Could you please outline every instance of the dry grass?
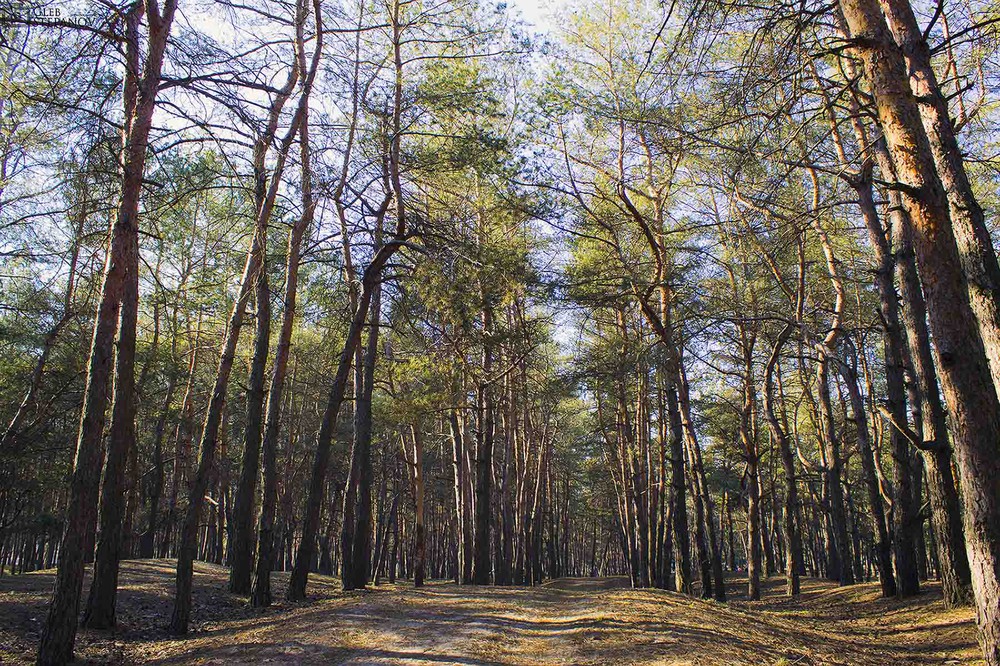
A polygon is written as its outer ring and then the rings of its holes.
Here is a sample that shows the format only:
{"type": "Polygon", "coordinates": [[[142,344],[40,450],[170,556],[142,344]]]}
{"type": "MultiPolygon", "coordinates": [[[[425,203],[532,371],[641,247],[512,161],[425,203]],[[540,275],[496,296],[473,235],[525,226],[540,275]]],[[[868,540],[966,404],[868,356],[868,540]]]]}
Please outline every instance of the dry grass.
{"type": "MultiPolygon", "coordinates": [[[[382,664],[494,666],[559,664],[828,665],[978,664],[971,609],[945,610],[935,585],[915,600],[879,600],[874,584],[842,588],[820,581],[805,581],[803,597],[795,601],[781,597],[781,580],[768,581],[764,602],[740,601],[741,585],[733,580],[730,604],[717,604],[662,591],[628,589],[621,579],[562,579],[534,589],[465,587],[435,583],[417,591],[405,585],[383,586],[373,591],[342,593],[335,579],[313,575],[310,582],[311,601],[303,604],[278,603],[269,610],[250,610],[243,600],[226,592],[227,570],[197,562],[195,582],[195,624],[191,636],[180,640],[165,634],[171,607],[173,561],[149,560],[124,563],[119,608],[119,628],[116,633],[81,632],[77,654],[92,663],[208,664],[382,664]]],[[[32,658],[53,576],[50,571],[0,579],[0,663],[29,663],[32,658]]],[[[275,574],[278,597],[288,578],[275,574]]]]}

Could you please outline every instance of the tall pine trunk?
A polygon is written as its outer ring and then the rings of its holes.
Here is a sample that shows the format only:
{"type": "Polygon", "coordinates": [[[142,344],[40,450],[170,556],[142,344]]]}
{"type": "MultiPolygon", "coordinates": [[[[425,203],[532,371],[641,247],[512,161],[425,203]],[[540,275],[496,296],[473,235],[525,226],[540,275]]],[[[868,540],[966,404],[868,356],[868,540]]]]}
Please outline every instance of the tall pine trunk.
{"type": "Polygon", "coordinates": [[[366,347],[363,361],[362,386],[356,406],[354,430],[356,455],[359,459],[359,468],[354,536],[352,554],[353,589],[362,589],[369,583],[372,551],[372,503],[371,492],[374,473],[372,455],[372,398],[374,383],[374,373],[378,352],[379,328],[381,301],[381,285],[377,283],[373,294],[366,347]]]}
{"type": "Polygon", "coordinates": [[[254,543],[253,514],[259,472],[264,423],[264,409],[266,370],[270,339],[270,293],[267,276],[266,245],[260,251],[261,259],[255,280],[256,321],[253,354],[246,394],[246,418],[244,434],[244,448],[236,494],[232,511],[229,589],[235,594],[245,595],[250,593],[254,543]]]}
{"type": "MultiPolygon", "coordinates": [[[[478,585],[487,585],[491,582],[492,565],[490,552],[491,544],[493,456],[494,434],[494,408],[493,391],[489,383],[493,370],[493,350],[489,340],[484,342],[482,377],[478,390],[478,414],[477,423],[479,430],[477,434],[474,528],[474,557],[473,582],[478,585]]],[[[484,334],[489,335],[492,329],[492,307],[488,302],[484,304],[482,317],[484,334]]],[[[484,301],[489,297],[484,294],[484,301]]]]}
{"type": "Polygon", "coordinates": [[[296,311],[298,277],[303,239],[312,225],[316,203],[313,196],[308,107],[307,100],[299,130],[301,173],[302,213],[290,231],[288,236],[282,318],[272,370],[267,400],[266,417],[261,448],[261,478],[262,494],[257,526],[257,544],[250,602],[254,607],[269,606],[272,600],[270,574],[274,566],[274,527],[278,496],[277,446],[280,427],[282,405],[296,311]]]}
{"type": "Polygon", "coordinates": [[[925,131],[934,165],[947,199],[952,228],[967,282],[969,301],[979,326],[996,390],[1000,393],[1000,267],[982,208],[973,191],[948,108],[948,102],[939,84],[932,66],[930,48],[918,24],[909,0],[884,0],[882,4],[891,31],[905,58],[911,88],[925,131]]]}
{"type": "Polygon", "coordinates": [[[136,444],[135,420],[136,416],[135,365],[136,335],[139,299],[138,260],[138,229],[130,236],[124,259],[127,264],[120,314],[120,324],[116,358],[114,394],[109,440],[107,448],[100,502],[99,529],[93,579],[83,619],[83,626],[95,629],[107,629],[115,626],[119,565],[123,543],[123,528],[125,508],[125,472],[126,462],[136,444]]]}
{"type": "MultiPolygon", "coordinates": [[[[893,241],[896,259],[897,283],[902,304],[900,313],[919,401],[914,407],[918,414],[916,425],[919,439],[925,444],[920,453],[923,458],[931,510],[931,525],[945,604],[952,607],[971,602],[971,573],[965,547],[960,502],[952,467],[952,448],[949,440],[945,409],[942,405],[927,323],[925,302],[916,267],[911,235],[911,227],[898,192],[892,191],[890,195],[893,241]]],[[[880,139],[877,149],[883,171],[894,174],[884,143],[880,139]]]]}
{"type": "Polygon", "coordinates": [[[787,324],[779,334],[765,367],[763,403],[764,411],[773,440],[777,444],[784,474],[785,488],[782,509],[782,532],[785,544],[785,556],[786,594],[793,597],[799,595],[801,590],[800,573],[803,563],[801,532],[798,523],[798,491],[794,456],[788,436],[775,410],[774,374],[779,371],[778,364],[782,348],[795,328],[792,324],[787,324]]]}

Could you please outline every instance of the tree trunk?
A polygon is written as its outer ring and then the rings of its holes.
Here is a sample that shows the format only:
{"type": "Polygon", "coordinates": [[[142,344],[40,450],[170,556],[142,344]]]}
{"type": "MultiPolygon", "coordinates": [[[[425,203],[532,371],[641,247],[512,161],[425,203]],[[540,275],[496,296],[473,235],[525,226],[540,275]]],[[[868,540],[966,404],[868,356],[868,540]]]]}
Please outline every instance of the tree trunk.
{"type": "Polygon", "coordinates": [[[721,602],[726,601],[726,591],[722,565],[721,538],[716,532],[715,519],[715,505],[709,488],[701,451],[691,413],[690,395],[688,382],[683,362],[681,363],[678,390],[678,399],[683,428],[691,450],[692,462],[696,489],[700,493],[705,513],[705,519],[711,571],[713,583],[712,587],[714,599],[721,602]]]}
{"type": "MultiPolygon", "coordinates": [[[[861,459],[861,465],[864,483],[867,490],[875,544],[876,563],[883,597],[891,597],[896,595],[897,591],[892,564],[892,550],[880,490],[875,460],[868,427],[867,414],[858,383],[857,371],[843,359],[837,358],[840,374],[848,391],[853,417],[856,426],[858,449],[861,459]]],[[[849,337],[845,342],[846,347],[849,343],[849,337]]]]}
{"type": "MultiPolygon", "coordinates": [[[[851,174],[844,177],[858,195],[858,203],[875,257],[875,272],[883,329],[883,341],[886,381],[886,405],[893,421],[902,425],[907,419],[906,391],[904,373],[906,356],[900,324],[899,310],[893,278],[895,263],[888,237],[876,210],[872,182],[871,163],[868,159],[858,174],[851,174]]],[[[916,563],[916,531],[921,527],[916,515],[917,509],[912,492],[911,470],[912,466],[908,443],[899,428],[890,428],[890,446],[893,458],[893,533],[892,544],[897,580],[896,591],[901,596],[911,596],[919,593],[919,580],[916,563]]],[[[861,105],[855,93],[849,99],[852,127],[859,145],[870,145],[868,133],[862,122],[861,105]]],[[[882,142],[877,142],[874,152],[882,165],[889,163],[882,142]]],[[[836,136],[836,119],[833,105],[828,103],[831,125],[836,136]]],[[[847,66],[848,75],[856,79],[856,68],[851,62],[847,66]]],[[[838,143],[838,152],[844,156],[843,147],[838,143]]],[[[898,199],[898,194],[892,193],[891,197],[898,199]]]]}
{"type": "Polygon", "coordinates": [[[201,512],[209,486],[218,443],[227,390],[239,335],[254,276],[259,267],[259,255],[261,229],[257,229],[245,265],[240,291],[229,317],[213,388],[206,414],[199,446],[198,465],[190,486],[187,508],[181,526],[177,558],[175,602],[170,628],[171,634],[180,635],[187,634],[191,608],[191,590],[194,560],[197,555],[198,532],[201,512]]]}
{"type": "Polygon", "coordinates": [[[151,477],[148,483],[148,500],[149,508],[148,513],[147,526],[140,539],[139,554],[140,558],[153,558],[155,551],[155,538],[159,525],[159,509],[160,499],[163,491],[164,477],[163,442],[167,421],[177,382],[177,373],[172,371],[169,376],[163,403],[161,410],[154,427],[151,477]]]}
{"type": "Polygon", "coordinates": [[[454,491],[456,511],[458,551],[457,558],[458,577],[460,583],[466,584],[471,582],[471,556],[472,538],[466,498],[467,493],[465,487],[468,483],[467,474],[465,444],[462,426],[459,419],[458,409],[451,409],[449,419],[453,449],[453,458],[452,462],[454,482],[454,491]]]}
{"type": "MultiPolygon", "coordinates": [[[[246,392],[246,420],[244,434],[244,448],[233,511],[232,530],[234,539],[230,559],[229,590],[236,594],[250,594],[252,581],[254,534],[253,514],[260,463],[264,425],[264,396],[271,319],[266,240],[273,197],[269,196],[266,159],[274,139],[280,115],[297,81],[304,73],[303,32],[307,6],[301,1],[296,3],[295,29],[296,35],[295,61],[290,69],[283,87],[276,94],[271,103],[265,128],[254,144],[254,198],[258,235],[255,240],[258,257],[252,279],[256,306],[254,349],[246,392]]],[[[308,113],[308,94],[304,93],[299,103],[295,118],[300,136],[308,113]]],[[[272,181],[279,179],[289,145],[287,141],[297,130],[293,127],[282,146],[272,181]]]]}
{"type": "Polygon", "coordinates": [[[370,580],[372,529],[372,508],[371,489],[374,471],[371,452],[372,438],[372,396],[374,381],[374,373],[378,352],[379,326],[381,299],[381,284],[377,283],[373,294],[366,349],[363,362],[362,387],[355,409],[355,452],[358,457],[359,467],[356,513],[352,557],[353,589],[364,589],[370,580]]]}
{"type": "Polygon", "coordinates": [[[979,326],[996,390],[1000,393],[1000,267],[982,208],[973,191],[949,112],[947,99],[941,89],[931,63],[930,48],[916,19],[909,0],[883,0],[882,5],[891,31],[904,56],[913,97],[916,101],[935,167],[947,199],[952,228],[967,282],[968,299],[979,326]]]}
{"type": "MultiPolygon", "coordinates": [[[[885,232],[876,213],[870,178],[866,178],[857,185],[863,215],[876,256],[876,277],[884,329],[883,333],[886,374],[886,401],[888,411],[898,423],[906,423],[907,417],[903,340],[897,298],[893,278],[895,263],[885,232]]],[[[890,444],[893,460],[893,536],[892,543],[897,581],[897,593],[904,597],[919,594],[919,580],[916,562],[916,531],[921,527],[917,516],[919,508],[914,503],[911,472],[912,466],[909,444],[903,434],[896,428],[889,428],[890,444]]]]}
{"type": "Polygon", "coordinates": [[[676,390],[672,384],[667,386],[667,408],[670,427],[671,497],[671,515],[673,524],[674,554],[676,564],[675,577],[677,591],[686,594],[691,594],[693,590],[690,556],[690,540],[688,526],[683,441],[683,432],[676,390]]]}
{"type": "Polygon", "coordinates": [[[426,563],[425,498],[425,489],[423,469],[423,445],[420,433],[415,425],[410,426],[413,443],[412,475],[415,505],[414,512],[414,586],[419,588],[423,586],[426,570],[426,563]]]}
{"type": "Polygon", "coordinates": [[[801,533],[798,524],[798,491],[794,455],[786,432],[777,416],[774,407],[774,377],[782,348],[795,328],[789,323],[779,334],[765,367],[763,405],[772,437],[778,446],[785,482],[785,490],[782,512],[782,523],[785,551],[786,594],[793,597],[799,595],[801,590],[800,575],[803,562],[801,533]]]}
{"type": "Polygon", "coordinates": [[[302,213],[289,232],[287,251],[282,319],[271,376],[262,446],[261,475],[262,495],[257,527],[257,546],[250,602],[253,607],[267,607],[271,602],[270,572],[274,567],[274,526],[278,492],[277,447],[281,416],[281,409],[296,310],[298,277],[303,239],[312,225],[316,205],[312,189],[311,151],[309,139],[309,109],[307,100],[299,130],[301,171],[302,213]]]}
{"type": "Polygon", "coordinates": [[[828,519],[832,538],[828,545],[828,554],[827,573],[828,577],[839,581],[841,585],[852,585],[855,579],[851,561],[848,530],[841,471],[842,465],[839,439],[836,433],[833,419],[828,374],[829,359],[824,356],[817,362],[817,383],[819,395],[819,413],[823,431],[823,444],[826,451],[826,463],[823,469],[824,490],[829,504],[828,519]]]}
{"type": "MultiPolygon", "coordinates": [[[[919,418],[916,423],[919,436],[931,449],[919,451],[924,460],[931,511],[931,521],[944,599],[949,608],[971,602],[971,574],[965,547],[960,502],[952,469],[952,449],[949,441],[945,410],[942,404],[927,324],[925,303],[916,267],[911,235],[911,225],[898,192],[889,191],[893,241],[895,248],[897,281],[902,304],[901,315],[919,399],[919,418]]],[[[895,174],[883,140],[876,145],[884,173],[895,174]]]]}
{"type": "Polygon", "coordinates": [[[320,515],[326,484],[326,474],[329,463],[334,427],[343,400],[355,350],[360,341],[361,331],[368,312],[374,290],[381,277],[382,268],[400,246],[399,239],[380,247],[364,274],[362,280],[362,289],[357,310],[354,314],[339,358],[337,370],[329,395],[317,439],[317,447],[309,484],[309,490],[303,512],[302,536],[292,570],[287,595],[288,601],[300,601],[305,599],[309,571],[312,563],[320,515]]]}
{"type": "Polygon", "coordinates": [[[254,543],[254,523],[253,519],[257,482],[259,473],[264,421],[264,408],[266,369],[270,339],[270,292],[267,275],[266,248],[262,242],[260,252],[261,258],[254,281],[255,285],[256,319],[254,349],[246,394],[246,418],[244,436],[244,448],[236,494],[232,511],[229,589],[234,594],[245,595],[250,593],[254,543]]]}
{"type": "MultiPolygon", "coordinates": [[[[484,340],[482,377],[478,390],[478,415],[477,424],[479,428],[477,435],[474,536],[474,559],[473,582],[478,585],[488,585],[491,580],[492,565],[490,556],[491,538],[493,453],[494,437],[494,408],[493,391],[488,382],[492,380],[493,366],[493,356],[492,343],[488,340],[484,340]]],[[[488,301],[489,296],[484,292],[483,327],[484,335],[490,335],[492,328],[492,307],[488,301]]]]}
{"type": "Polygon", "coordinates": [[[99,529],[93,579],[83,619],[83,626],[94,629],[114,628],[119,566],[123,541],[125,466],[136,444],[135,421],[136,417],[135,366],[136,334],[139,300],[138,259],[138,230],[136,226],[129,236],[127,247],[121,258],[127,267],[123,287],[115,371],[115,385],[111,425],[101,492],[99,529]]]}
{"type": "MultiPolygon", "coordinates": [[[[317,29],[317,41],[310,68],[303,83],[297,107],[287,132],[281,142],[267,191],[257,215],[254,236],[248,253],[239,293],[229,318],[212,395],[206,415],[199,451],[199,463],[195,478],[191,485],[188,508],[182,528],[178,560],[175,605],[170,630],[176,635],[187,634],[191,608],[191,587],[199,518],[214,458],[219,431],[219,425],[239,335],[252,286],[263,265],[267,229],[274,206],[289,150],[305,116],[312,83],[314,79],[322,46],[322,26],[317,4],[319,0],[314,0],[314,18],[317,29]]],[[[297,24],[297,43],[302,44],[301,31],[305,13],[300,3],[297,24]]],[[[277,122],[273,108],[269,122],[277,122]]]]}

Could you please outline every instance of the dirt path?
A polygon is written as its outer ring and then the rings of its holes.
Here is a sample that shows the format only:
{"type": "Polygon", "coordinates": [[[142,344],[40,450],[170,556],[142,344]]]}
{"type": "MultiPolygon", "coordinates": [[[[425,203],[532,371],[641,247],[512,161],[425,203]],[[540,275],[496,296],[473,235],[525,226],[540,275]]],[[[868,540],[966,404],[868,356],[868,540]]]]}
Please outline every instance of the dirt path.
{"type": "MultiPolygon", "coordinates": [[[[978,663],[970,610],[946,611],[933,591],[906,602],[879,600],[871,584],[840,589],[824,582],[808,581],[801,601],[781,599],[778,580],[772,581],[765,602],[716,604],[661,591],[627,589],[623,579],[561,579],[536,588],[476,588],[434,583],[419,591],[405,585],[383,586],[373,591],[341,593],[333,579],[317,577],[311,589],[316,598],[304,605],[280,604],[266,611],[249,610],[243,601],[225,592],[226,570],[198,563],[196,581],[195,631],[185,640],[172,639],[162,630],[170,610],[172,561],[127,562],[123,577],[118,634],[82,633],[79,651],[94,663],[231,664],[464,665],[468,666],[650,664],[674,665],[799,664],[881,665],[978,663]]],[[[0,579],[0,664],[30,661],[51,578],[50,572],[0,579]]],[[[276,584],[282,590],[286,579],[278,574],[276,584]]]]}

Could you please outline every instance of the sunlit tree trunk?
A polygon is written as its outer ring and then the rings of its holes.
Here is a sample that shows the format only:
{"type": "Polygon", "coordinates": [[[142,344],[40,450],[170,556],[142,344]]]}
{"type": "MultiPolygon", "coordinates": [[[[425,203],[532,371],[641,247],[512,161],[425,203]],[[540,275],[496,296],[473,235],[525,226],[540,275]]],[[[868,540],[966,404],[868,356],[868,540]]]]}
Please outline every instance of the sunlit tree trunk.
{"type": "Polygon", "coordinates": [[[798,492],[795,460],[788,437],[774,408],[774,375],[776,371],[782,348],[795,328],[789,323],[783,328],[775,342],[765,368],[763,402],[765,416],[773,439],[777,444],[784,474],[785,488],[782,511],[782,526],[785,545],[785,553],[786,595],[797,596],[801,592],[800,574],[803,556],[801,534],[798,524],[798,492]]]}
{"type": "MultiPolygon", "coordinates": [[[[915,263],[910,223],[898,192],[890,191],[890,210],[897,282],[902,305],[900,313],[919,399],[917,434],[925,446],[920,452],[923,459],[931,508],[931,522],[945,603],[951,607],[971,602],[971,573],[965,548],[960,503],[953,472],[951,444],[949,440],[945,409],[942,404],[927,324],[925,303],[915,263]]],[[[887,173],[895,174],[883,141],[879,140],[876,148],[882,170],[887,173]]]]}
{"type": "MultiPolygon", "coordinates": [[[[256,320],[253,351],[246,393],[246,417],[244,431],[244,446],[233,509],[232,524],[233,541],[230,550],[229,590],[237,595],[250,593],[254,546],[254,507],[259,472],[264,423],[264,409],[266,370],[270,341],[271,318],[267,255],[267,230],[270,218],[262,214],[272,204],[268,204],[268,177],[266,167],[266,158],[274,140],[280,115],[303,71],[304,57],[301,37],[305,15],[305,3],[297,2],[295,58],[283,87],[277,92],[270,106],[265,130],[255,141],[253,153],[254,204],[257,217],[253,251],[257,253],[253,273],[248,276],[251,282],[256,306],[256,320]]],[[[306,112],[304,107],[299,115],[299,124],[304,121],[306,112]]],[[[282,175],[277,172],[272,177],[278,179],[282,175]]]]}
{"type": "Polygon", "coordinates": [[[982,207],[973,191],[949,111],[947,99],[939,84],[932,66],[930,48],[918,23],[909,0],[881,0],[889,27],[905,58],[911,88],[925,130],[934,164],[947,198],[953,233],[966,278],[970,304],[978,322],[995,386],[1000,392],[1000,268],[982,207]]]}
{"type": "MultiPolygon", "coordinates": [[[[477,434],[476,463],[473,582],[478,585],[487,585],[491,582],[492,565],[490,552],[491,544],[492,486],[494,436],[494,408],[493,389],[489,382],[492,378],[493,368],[493,351],[491,342],[486,340],[483,349],[483,377],[478,388],[477,409],[478,413],[477,424],[479,430],[477,434]]],[[[482,317],[484,334],[489,335],[492,330],[492,304],[484,302],[482,317]]],[[[484,301],[491,297],[484,291],[484,301]]]]}
{"type": "Polygon", "coordinates": [[[414,587],[422,587],[426,573],[426,538],[425,515],[425,486],[423,464],[423,443],[421,435],[415,425],[411,425],[410,432],[413,444],[411,464],[414,500],[414,587]]]}
{"type": "Polygon", "coordinates": [[[120,309],[120,322],[116,356],[112,417],[101,489],[99,527],[93,579],[82,623],[86,628],[107,629],[115,626],[119,564],[123,542],[125,467],[132,450],[136,445],[135,419],[136,414],[135,367],[136,333],[139,300],[138,259],[138,227],[131,235],[123,259],[127,264],[120,309]]]}
{"type": "MultiPolygon", "coordinates": [[[[196,556],[198,529],[201,511],[212,472],[229,381],[245,313],[258,273],[262,268],[267,228],[275,203],[291,143],[297,135],[304,116],[312,80],[315,76],[321,44],[318,38],[313,62],[304,82],[298,105],[288,130],[281,142],[267,192],[257,215],[254,232],[240,284],[240,290],[229,317],[212,392],[206,414],[199,447],[198,464],[190,489],[187,509],[181,528],[176,581],[175,603],[170,628],[173,635],[187,634],[191,610],[191,591],[194,560],[196,556]]],[[[318,12],[313,12],[319,27],[318,12]]]]}

